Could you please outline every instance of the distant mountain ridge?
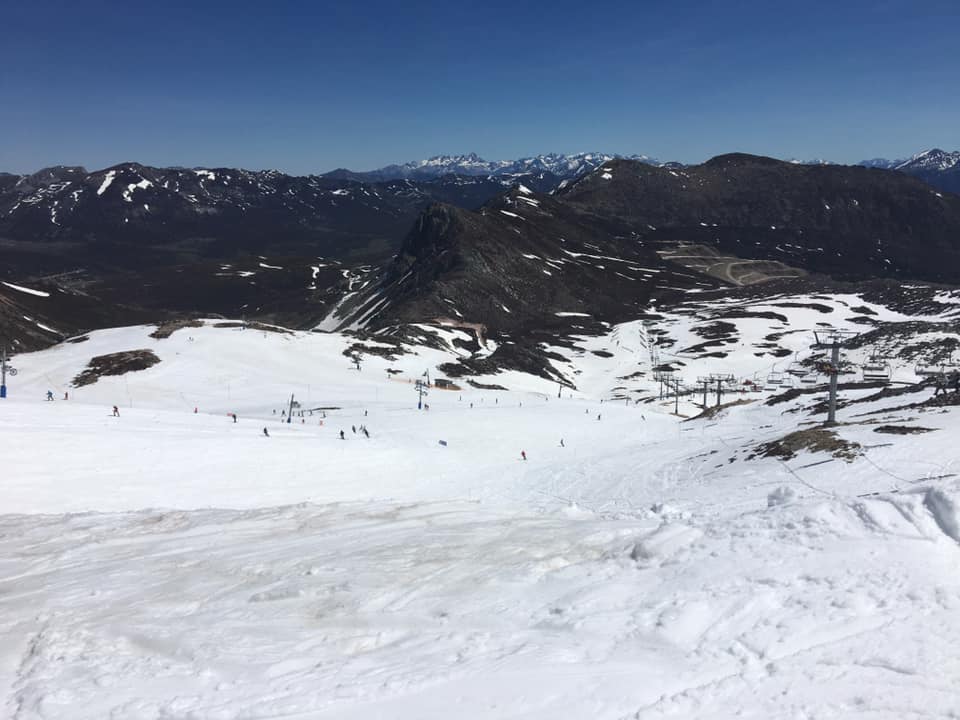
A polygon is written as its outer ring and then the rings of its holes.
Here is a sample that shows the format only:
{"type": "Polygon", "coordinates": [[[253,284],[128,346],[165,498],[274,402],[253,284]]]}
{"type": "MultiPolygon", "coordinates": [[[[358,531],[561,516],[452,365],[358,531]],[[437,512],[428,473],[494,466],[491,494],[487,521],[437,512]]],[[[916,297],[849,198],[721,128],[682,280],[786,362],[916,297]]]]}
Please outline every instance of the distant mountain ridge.
{"type": "MultiPolygon", "coordinates": [[[[429,158],[362,172],[340,168],[322,175],[326,177],[372,182],[402,179],[424,180],[433,179],[447,175],[504,177],[542,173],[557,177],[559,181],[570,180],[592,171],[611,160],[633,160],[659,167],[685,167],[683,163],[662,161],[645,155],[625,155],[613,153],[591,152],[572,154],[549,153],[515,160],[487,161],[475,153],[455,155],[440,155],[429,158]]],[[[918,177],[941,190],[960,193],[960,151],[948,152],[935,148],[920,152],[907,159],[875,158],[858,162],[856,166],[899,171],[918,177]]],[[[791,158],[785,162],[804,165],[841,165],[827,159],[802,160],[791,158]]]]}
{"type": "Polygon", "coordinates": [[[440,155],[401,164],[389,165],[372,171],[358,172],[345,169],[338,169],[324,174],[324,176],[369,181],[379,181],[399,179],[427,179],[449,174],[468,176],[504,176],[546,173],[554,175],[562,180],[588,172],[613,159],[628,159],[658,165],[659,161],[644,155],[624,155],[596,152],[586,152],[573,154],[550,153],[513,160],[487,161],[475,153],[455,155],[440,155]]]}

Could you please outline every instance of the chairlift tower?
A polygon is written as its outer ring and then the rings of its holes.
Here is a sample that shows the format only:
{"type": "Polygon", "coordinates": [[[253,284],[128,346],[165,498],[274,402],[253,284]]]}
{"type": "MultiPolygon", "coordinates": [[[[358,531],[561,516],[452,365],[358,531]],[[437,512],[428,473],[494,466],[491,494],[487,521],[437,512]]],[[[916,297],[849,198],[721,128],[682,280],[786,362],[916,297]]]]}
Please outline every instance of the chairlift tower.
{"type": "Polygon", "coordinates": [[[664,385],[666,385],[668,390],[669,390],[672,379],[674,375],[673,371],[656,371],[654,374],[654,379],[659,382],[659,399],[664,400],[664,385]]]}
{"type": "Polygon", "coordinates": [[[725,373],[711,373],[708,377],[709,382],[716,385],[716,405],[719,406],[722,402],[722,395],[724,386],[730,387],[736,384],[736,379],[733,374],[725,373]]]}
{"type": "Polygon", "coordinates": [[[7,398],[6,378],[8,374],[12,377],[16,376],[17,372],[16,368],[12,367],[7,364],[7,357],[6,346],[0,349],[0,399],[7,398]]]}
{"type": "Polygon", "coordinates": [[[428,394],[428,386],[423,380],[418,379],[415,384],[415,388],[419,395],[418,400],[418,410],[423,408],[423,396],[428,394]]]}
{"type": "Polygon", "coordinates": [[[819,349],[831,349],[831,359],[830,366],[827,372],[829,376],[829,396],[827,425],[836,424],[837,389],[840,366],[840,350],[859,334],[853,331],[827,328],[814,331],[815,342],[812,348],[819,349]]]}

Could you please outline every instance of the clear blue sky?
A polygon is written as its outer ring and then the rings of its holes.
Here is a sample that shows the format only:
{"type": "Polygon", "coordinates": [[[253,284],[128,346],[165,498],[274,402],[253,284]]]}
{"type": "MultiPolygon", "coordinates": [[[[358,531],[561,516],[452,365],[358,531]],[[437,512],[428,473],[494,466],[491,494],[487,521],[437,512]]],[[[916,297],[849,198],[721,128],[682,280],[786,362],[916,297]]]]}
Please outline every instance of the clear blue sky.
{"type": "Polygon", "coordinates": [[[130,159],[154,165],[272,167],[299,174],[345,167],[362,170],[437,154],[474,151],[491,160],[542,153],[601,150],[695,163],[730,150],[850,162],[877,156],[900,157],[931,146],[960,149],[960,0],[667,1],[593,2],[411,1],[407,2],[209,1],[103,2],[95,0],[5,2],[0,21],[0,170],[23,172],[54,164],[81,164],[93,170],[130,159]]]}

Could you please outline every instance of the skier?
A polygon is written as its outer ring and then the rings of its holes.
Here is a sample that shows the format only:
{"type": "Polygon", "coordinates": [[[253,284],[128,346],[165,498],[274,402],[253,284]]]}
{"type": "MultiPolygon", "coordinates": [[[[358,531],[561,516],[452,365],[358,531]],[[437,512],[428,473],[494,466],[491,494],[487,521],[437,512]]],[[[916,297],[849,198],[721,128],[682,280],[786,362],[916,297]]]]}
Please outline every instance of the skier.
{"type": "Polygon", "coordinates": [[[369,439],[370,437],[370,435],[366,427],[362,427],[364,428],[362,430],[366,438],[369,439]]]}
{"type": "Polygon", "coordinates": [[[237,422],[237,417],[236,413],[232,413],[231,416],[232,414],[233,423],[236,424],[237,422]]]}
{"type": "Polygon", "coordinates": [[[934,397],[936,397],[942,393],[946,394],[947,390],[947,383],[946,376],[942,374],[938,374],[935,379],[935,388],[934,397]]]}
{"type": "Polygon", "coordinates": [[[343,430],[340,430],[340,438],[341,440],[345,440],[345,435],[343,430]]]}
{"type": "Polygon", "coordinates": [[[115,404],[112,408],[112,414],[115,418],[120,416],[118,408],[115,404]]]}
{"type": "Polygon", "coordinates": [[[357,429],[355,425],[352,425],[352,431],[355,435],[357,431],[357,429]]]}
{"type": "Polygon", "coordinates": [[[368,412],[366,409],[364,412],[364,416],[366,417],[368,416],[368,412]]]}
{"type": "Polygon", "coordinates": [[[561,437],[560,441],[560,445],[561,447],[565,447],[564,441],[561,437]]]}
{"type": "Polygon", "coordinates": [[[53,401],[54,399],[54,397],[52,391],[48,390],[47,395],[47,401],[53,401]]]}
{"type": "Polygon", "coordinates": [[[601,416],[599,413],[597,416],[597,421],[600,421],[601,420],[601,416]]]}
{"type": "Polygon", "coordinates": [[[68,400],[68,392],[66,392],[65,391],[63,400],[68,400]]]}
{"type": "Polygon", "coordinates": [[[521,452],[522,460],[526,462],[527,458],[525,451],[522,450],[521,452]]]}
{"type": "Polygon", "coordinates": [[[265,437],[270,437],[269,434],[268,430],[265,426],[263,429],[263,433],[265,437]]]}

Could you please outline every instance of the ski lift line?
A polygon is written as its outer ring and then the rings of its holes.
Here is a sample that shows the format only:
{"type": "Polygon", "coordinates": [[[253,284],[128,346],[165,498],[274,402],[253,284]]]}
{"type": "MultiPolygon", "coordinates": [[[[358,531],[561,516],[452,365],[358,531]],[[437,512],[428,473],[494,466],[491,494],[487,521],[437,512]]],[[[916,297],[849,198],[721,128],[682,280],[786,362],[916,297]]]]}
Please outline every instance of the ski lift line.
{"type": "Polygon", "coordinates": [[[835,458],[831,458],[829,459],[820,461],[804,465],[799,467],[798,469],[803,469],[817,466],[833,462],[835,461],[835,458]]]}
{"type": "Polygon", "coordinates": [[[892,472],[887,470],[876,463],[865,453],[860,455],[870,464],[875,468],[881,472],[899,481],[900,482],[907,483],[911,482],[904,478],[892,472]]]}
{"type": "Polygon", "coordinates": [[[800,477],[787,463],[779,458],[777,458],[778,462],[794,477],[803,485],[815,491],[833,498],[837,500],[841,498],[835,493],[817,487],[800,477]]]}

